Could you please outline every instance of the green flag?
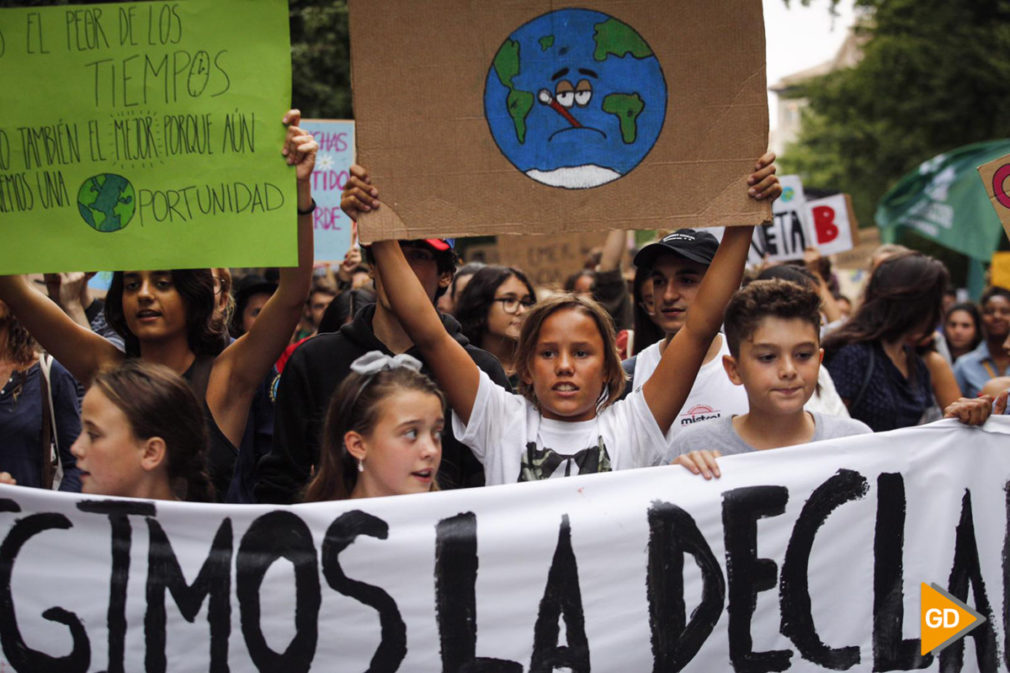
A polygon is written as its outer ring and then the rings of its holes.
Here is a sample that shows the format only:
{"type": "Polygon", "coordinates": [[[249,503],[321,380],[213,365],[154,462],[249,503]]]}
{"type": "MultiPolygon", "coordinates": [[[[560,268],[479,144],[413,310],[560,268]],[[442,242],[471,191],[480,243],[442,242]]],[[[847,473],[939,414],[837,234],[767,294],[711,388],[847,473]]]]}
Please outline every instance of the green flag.
{"type": "Polygon", "coordinates": [[[989,202],[986,192],[976,170],[978,166],[1010,153],[1010,138],[965,146],[932,158],[904,177],[883,197],[876,210],[875,219],[886,240],[891,240],[899,227],[910,228],[941,245],[977,260],[988,262],[1003,236],[1003,229],[989,202]]]}

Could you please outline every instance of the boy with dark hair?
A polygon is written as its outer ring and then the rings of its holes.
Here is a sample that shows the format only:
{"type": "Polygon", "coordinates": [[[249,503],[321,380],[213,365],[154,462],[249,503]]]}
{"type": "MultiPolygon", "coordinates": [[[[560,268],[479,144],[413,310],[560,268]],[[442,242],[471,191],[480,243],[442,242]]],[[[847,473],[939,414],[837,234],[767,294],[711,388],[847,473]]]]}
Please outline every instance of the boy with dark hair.
{"type": "Polygon", "coordinates": [[[776,279],[753,282],[735,294],[727,308],[725,319],[726,340],[730,354],[722,359],[725,371],[733,383],[744,387],[749,403],[749,413],[725,417],[685,429],[672,441],[670,457],[691,471],[708,479],[720,474],[715,460],[718,456],[795,445],[815,441],[871,432],[870,428],[859,421],[804,410],[804,405],[815,391],[823,352],[820,348],[820,297],[810,289],[788,281],[776,279]]]}

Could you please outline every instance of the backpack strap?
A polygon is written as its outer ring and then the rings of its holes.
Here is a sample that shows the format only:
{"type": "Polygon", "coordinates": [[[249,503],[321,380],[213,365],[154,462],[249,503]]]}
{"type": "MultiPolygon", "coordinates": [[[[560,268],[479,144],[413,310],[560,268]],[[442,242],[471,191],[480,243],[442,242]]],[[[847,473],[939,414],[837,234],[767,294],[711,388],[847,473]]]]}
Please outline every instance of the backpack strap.
{"type": "Polygon", "coordinates": [[[52,489],[54,484],[58,485],[57,474],[59,470],[59,455],[58,438],[51,386],[51,378],[52,356],[44,352],[39,358],[40,376],[40,388],[42,399],[41,468],[41,481],[43,488],[52,489]]]}

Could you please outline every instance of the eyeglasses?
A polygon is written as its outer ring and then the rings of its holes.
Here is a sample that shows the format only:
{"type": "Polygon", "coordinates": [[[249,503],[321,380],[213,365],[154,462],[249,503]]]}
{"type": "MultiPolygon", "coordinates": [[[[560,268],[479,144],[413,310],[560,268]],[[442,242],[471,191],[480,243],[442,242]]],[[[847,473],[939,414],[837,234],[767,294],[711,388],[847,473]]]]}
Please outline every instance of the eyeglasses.
{"type": "Polygon", "coordinates": [[[514,296],[508,296],[506,297],[495,298],[491,301],[497,302],[501,302],[503,311],[510,314],[515,314],[519,312],[520,306],[525,310],[528,310],[535,305],[535,301],[529,298],[520,299],[514,296]]]}

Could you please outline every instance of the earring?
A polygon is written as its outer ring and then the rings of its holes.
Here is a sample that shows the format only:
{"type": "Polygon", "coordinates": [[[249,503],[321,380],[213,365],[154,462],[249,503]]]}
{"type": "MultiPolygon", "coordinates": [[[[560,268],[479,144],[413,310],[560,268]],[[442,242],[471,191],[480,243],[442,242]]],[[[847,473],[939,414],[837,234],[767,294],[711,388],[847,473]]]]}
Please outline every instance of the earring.
{"type": "Polygon", "coordinates": [[[357,464],[358,472],[363,474],[364,470],[363,463],[363,459],[358,459],[357,464]]]}

